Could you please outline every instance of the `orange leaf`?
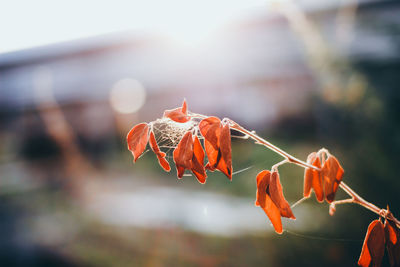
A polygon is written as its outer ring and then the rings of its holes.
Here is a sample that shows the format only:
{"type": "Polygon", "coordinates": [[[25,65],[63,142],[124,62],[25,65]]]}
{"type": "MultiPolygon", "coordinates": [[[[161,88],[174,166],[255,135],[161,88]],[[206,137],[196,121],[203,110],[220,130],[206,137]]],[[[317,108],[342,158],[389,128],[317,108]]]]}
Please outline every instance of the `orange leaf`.
{"type": "Polygon", "coordinates": [[[215,171],[216,167],[218,163],[218,158],[220,158],[220,153],[219,149],[215,149],[213,145],[208,141],[205,138],[204,142],[205,150],[207,155],[208,161],[205,168],[211,171],[215,171]]]}
{"type": "Polygon", "coordinates": [[[281,219],[281,214],[279,209],[273,201],[269,195],[270,186],[271,178],[271,173],[267,170],[262,170],[257,176],[257,192],[255,205],[261,207],[264,211],[270,220],[274,227],[275,231],[280,235],[283,231],[281,219]]]}
{"type": "Polygon", "coordinates": [[[359,265],[364,267],[373,266],[380,266],[384,255],[385,238],[384,227],[380,220],[373,220],[370,224],[367,230],[358,264],[359,265]]]}
{"type": "Polygon", "coordinates": [[[286,200],[283,194],[283,190],[280,181],[278,172],[274,171],[272,174],[270,179],[269,194],[272,200],[279,209],[280,211],[281,216],[293,219],[295,219],[295,217],[293,214],[289,204],[286,200]]]}
{"type": "Polygon", "coordinates": [[[204,138],[204,144],[207,156],[209,161],[206,166],[206,169],[213,171],[217,169],[224,173],[231,181],[232,177],[232,168],[231,151],[230,128],[228,124],[222,125],[220,119],[216,117],[209,117],[204,119],[199,123],[199,127],[200,131],[204,138]]]}
{"type": "MultiPolygon", "coordinates": [[[[309,168],[306,168],[305,170],[304,177],[303,196],[305,197],[309,197],[311,193],[313,177],[313,169],[309,168]]],[[[316,152],[312,152],[312,153],[308,155],[307,159],[307,163],[310,164],[312,164],[316,156],[316,152]]]]}
{"type": "Polygon", "coordinates": [[[208,161],[206,168],[212,171],[214,171],[218,165],[219,159],[221,156],[219,149],[219,142],[221,131],[221,122],[219,118],[215,117],[209,117],[202,120],[199,124],[199,128],[200,132],[204,138],[204,142],[205,150],[207,155],[208,161]]]}
{"type": "Polygon", "coordinates": [[[160,165],[164,170],[169,172],[171,168],[168,162],[165,158],[166,154],[160,150],[157,143],[153,132],[151,130],[150,135],[149,144],[153,151],[156,155],[158,159],[160,165]]]}
{"type": "MultiPolygon", "coordinates": [[[[323,186],[322,181],[322,173],[316,170],[310,168],[306,168],[305,170],[304,179],[304,187],[303,196],[305,197],[309,197],[311,192],[312,187],[313,188],[317,199],[319,202],[323,202],[324,198],[323,186]]],[[[320,159],[316,152],[312,152],[307,158],[307,163],[308,163],[316,167],[321,168],[321,164],[320,159]]]]}
{"type": "Polygon", "coordinates": [[[389,220],[386,220],[384,225],[386,244],[386,248],[388,253],[390,265],[393,266],[400,266],[400,232],[399,228],[395,225],[395,223],[389,220]]]}
{"type": "Polygon", "coordinates": [[[185,99],[182,105],[182,107],[164,111],[164,117],[167,117],[176,122],[183,123],[187,122],[189,121],[191,117],[187,115],[187,104],[185,99]]]}
{"type": "Polygon", "coordinates": [[[173,153],[173,159],[176,165],[178,178],[182,178],[183,175],[186,168],[190,170],[192,168],[193,148],[193,139],[192,134],[189,130],[183,137],[176,148],[175,149],[173,153]]]}
{"type": "Polygon", "coordinates": [[[195,175],[199,182],[204,184],[206,181],[206,177],[207,177],[204,165],[204,158],[205,154],[200,142],[197,136],[194,136],[193,146],[193,150],[192,165],[191,169],[194,175],[195,175]]]}
{"type": "Polygon", "coordinates": [[[227,124],[222,127],[222,128],[220,136],[219,145],[220,157],[217,165],[217,169],[224,173],[231,181],[232,179],[232,169],[231,148],[231,143],[230,128],[228,124],[227,124]]]}
{"type": "Polygon", "coordinates": [[[134,157],[134,162],[138,161],[137,160],[145,150],[148,140],[148,132],[149,128],[147,123],[140,123],[133,127],[129,132],[127,136],[128,149],[131,151],[134,157]]]}
{"type": "Polygon", "coordinates": [[[206,140],[217,150],[219,146],[219,139],[221,131],[221,122],[219,118],[215,117],[209,117],[207,118],[202,120],[199,124],[199,128],[200,132],[205,139],[206,140]]]}
{"type": "Polygon", "coordinates": [[[330,154],[328,158],[323,165],[322,169],[322,173],[324,178],[324,187],[325,197],[327,202],[330,203],[334,200],[336,192],[343,177],[344,171],[335,157],[331,155],[330,154]]]}

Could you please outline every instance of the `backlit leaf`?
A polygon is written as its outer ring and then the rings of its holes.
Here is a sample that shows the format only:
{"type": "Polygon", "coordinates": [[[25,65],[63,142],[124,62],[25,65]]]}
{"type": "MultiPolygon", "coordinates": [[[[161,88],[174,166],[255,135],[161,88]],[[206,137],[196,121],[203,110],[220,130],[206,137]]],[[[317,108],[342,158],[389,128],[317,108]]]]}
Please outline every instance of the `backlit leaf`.
{"type": "Polygon", "coordinates": [[[192,134],[189,130],[183,137],[176,148],[175,149],[173,153],[173,159],[176,165],[178,178],[182,178],[182,177],[184,173],[185,169],[187,169],[191,170],[192,166],[193,150],[193,139],[192,134]]]}
{"type": "Polygon", "coordinates": [[[393,221],[387,220],[386,220],[384,225],[386,244],[386,248],[388,253],[390,265],[393,266],[400,266],[400,231],[399,229],[393,221]]]}
{"type": "Polygon", "coordinates": [[[134,162],[138,161],[137,160],[145,150],[148,140],[148,132],[149,128],[147,123],[141,123],[136,125],[135,125],[129,132],[127,136],[128,149],[132,152],[134,158],[134,162]]]}
{"type": "Polygon", "coordinates": [[[204,184],[206,181],[206,176],[207,178],[206,171],[204,165],[204,158],[205,154],[200,142],[197,136],[194,136],[193,146],[193,150],[192,165],[191,169],[194,175],[195,175],[199,182],[204,184]]]}
{"type": "Polygon", "coordinates": [[[295,217],[293,214],[289,204],[285,198],[283,194],[283,190],[280,181],[278,171],[277,173],[276,171],[271,174],[269,190],[269,194],[272,200],[278,208],[280,211],[281,216],[293,219],[295,219],[295,217]]]}
{"type": "Polygon", "coordinates": [[[228,124],[227,124],[222,127],[219,143],[219,147],[220,153],[221,155],[217,164],[217,169],[224,173],[231,181],[232,179],[232,168],[231,147],[231,142],[230,129],[228,124]]]}
{"type": "Polygon", "coordinates": [[[221,132],[221,122],[219,118],[215,117],[209,117],[207,118],[202,120],[199,124],[199,128],[200,132],[202,135],[214,148],[216,151],[219,147],[219,139],[221,132]]]}
{"type": "Polygon", "coordinates": [[[216,169],[218,163],[218,159],[221,157],[219,149],[219,139],[221,131],[221,122],[219,118],[215,117],[209,117],[202,120],[199,124],[199,128],[200,132],[204,138],[204,145],[208,160],[206,168],[212,171],[216,169]]]}
{"type": "Polygon", "coordinates": [[[380,220],[373,220],[370,224],[367,230],[363,245],[361,254],[358,263],[358,265],[365,267],[372,266],[376,267],[381,266],[382,259],[384,255],[385,239],[384,226],[380,220]]]}
{"type": "Polygon", "coordinates": [[[168,110],[164,111],[164,117],[167,117],[176,122],[183,123],[187,122],[189,121],[191,117],[187,115],[187,104],[185,99],[181,107],[170,110],[168,110]]]}
{"type": "Polygon", "coordinates": [[[153,132],[151,130],[150,135],[149,144],[153,151],[156,155],[158,159],[160,165],[164,170],[169,172],[171,168],[168,162],[165,158],[166,154],[160,150],[157,143],[153,132]]]}
{"type": "MultiPolygon", "coordinates": [[[[304,180],[304,187],[303,196],[305,197],[309,197],[312,189],[314,190],[316,197],[319,202],[323,202],[324,198],[324,196],[322,174],[320,171],[315,170],[311,168],[307,168],[305,169],[304,180]]],[[[314,152],[309,155],[306,162],[318,168],[321,168],[321,164],[320,159],[316,152],[314,152]]]]}
{"type": "Polygon", "coordinates": [[[201,133],[204,138],[204,145],[208,160],[206,167],[206,169],[213,171],[217,169],[224,173],[231,181],[232,177],[232,170],[231,147],[231,143],[230,128],[228,124],[222,125],[220,119],[216,117],[209,117],[200,121],[199,128],[201,133]]]}
{"type": "Polygon", "coordinates": [[[343,169],[340,165],[338,161],[334,156],[330,155],[329,154],[328,158],[323,165],[322,169],[322,173],[324,178],[324,187],[325,197],[327,202],[330,203],[334,200],[336,192],[342,179],[344,174],[344,170],[343,169]]]}
{"type": "Polygon", "coordinates": [[[271,179],[271,173],[267,170],[262,170],[257,176],[257,187],[256,200],[255,205],[261,207],[264,211],[270,220],[275,230],[280,235],[283,231],[281,219],[281,214],[279,209],[276,205],[272,200],[269,194],[269,190],[271,179]]]}

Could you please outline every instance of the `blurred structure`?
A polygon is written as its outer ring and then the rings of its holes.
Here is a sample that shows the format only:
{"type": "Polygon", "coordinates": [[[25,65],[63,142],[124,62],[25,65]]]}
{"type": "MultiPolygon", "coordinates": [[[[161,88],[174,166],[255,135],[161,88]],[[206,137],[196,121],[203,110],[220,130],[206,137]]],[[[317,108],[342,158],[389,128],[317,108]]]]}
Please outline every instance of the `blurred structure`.
{"type": "MultiPolygon", "coordinates": [[[[398,204],[397,156],[400,150],[399,97],[397,90],[400,75],[400,4],[396,1],[309,1],[283,1],[249,12],[246,17],[226,25],[207,40],[194,45],[188,45],[163,34],[126,31],[0,54],[0,215],[2,226],[0,232],[0,265],[9,266],[79,265],[112,266],[116,264],[151,266],[194,264],[208,266],[240,264],[249,266],[260,264],[289,266],[295,263],[311,266],[349,265],[355,263],[360,244],[327,242],[321,244],[284,235],[279,241],[268,235],[269,223],[253,206],[255,173],[277,159],[265,152],[234,143],[234,162],[238,168],[255,167],[235,177],[235,183],[229,184],[213,173],[207,185],[199,187],[188,177],[177,183],[173,173],[160,175],[153,157],[133,166],[125,144],[126,133],[136,123],[161,117],[163,110],[179,106],[185,97],[190,109],[199,113],[229,117],[251,129],[264,133],[301,157],[318,146],[328,146],[342,157],[350,183],[381,206],[398,204]],[[290,257],[282,252],[290,249],[294,252],[290,257]]],[[[299,209],[296,224],[288,224],[289,229],[362,239],[364,219],[371,214],[353,210],[351,223],[338,208],[334,223],[324,216],[325,208],[315,208],[316,203],[308,203],[299,209]]],[[[285,185],[294,202],[302,183],[300,177],[294,177],[285,185]]],[[[301,176],[301,172],[287,170],[287,176],[301,176]]],[[[400,211],[398,205],[390,209],[397,215],[400,211]]]]}

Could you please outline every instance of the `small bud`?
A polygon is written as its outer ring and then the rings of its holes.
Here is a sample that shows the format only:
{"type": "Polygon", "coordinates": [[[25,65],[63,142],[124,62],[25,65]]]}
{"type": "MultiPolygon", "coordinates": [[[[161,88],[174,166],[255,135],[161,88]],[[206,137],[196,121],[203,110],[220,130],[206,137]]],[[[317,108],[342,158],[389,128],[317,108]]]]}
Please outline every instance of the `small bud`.
{"type": "Polygon", "coordinates": [[[333,203],[331,203],[329,207],[329,215],[332,216],[335,214],[336,210],[336,205],[333,203]]]}

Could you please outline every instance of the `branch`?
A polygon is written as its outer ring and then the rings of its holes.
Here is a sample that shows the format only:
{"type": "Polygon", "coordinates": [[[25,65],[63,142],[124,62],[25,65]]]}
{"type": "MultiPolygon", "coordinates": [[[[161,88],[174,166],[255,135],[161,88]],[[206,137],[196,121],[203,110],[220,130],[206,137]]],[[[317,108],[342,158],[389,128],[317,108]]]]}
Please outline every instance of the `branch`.
{"type": "MultiPolygon", "coordinates": [[[[255,141],[256,144],[262,145],[284,157],[288,162],[295,164],[304,168],[311,168],[321,172],[321,169],[305,162],[293,156],[286,152],[269,142],[259,136],[253,131],[249,131],[238,124],[232,120],[228,120],[230,124],[231,128],[242,133],[255,141]]],[[[367,201],[360,196],[347,185],[343,182],[339,183],[339,187],[347,193],[351,198],[344,201],[337,201],[332,203],[336,204],[353,203],[358,204],[382,217],[390,220],[394,222],[400,229],[400,221],[396,218],[393,215],[388,209],[381,209],[375,205],[367,201]]]]}

